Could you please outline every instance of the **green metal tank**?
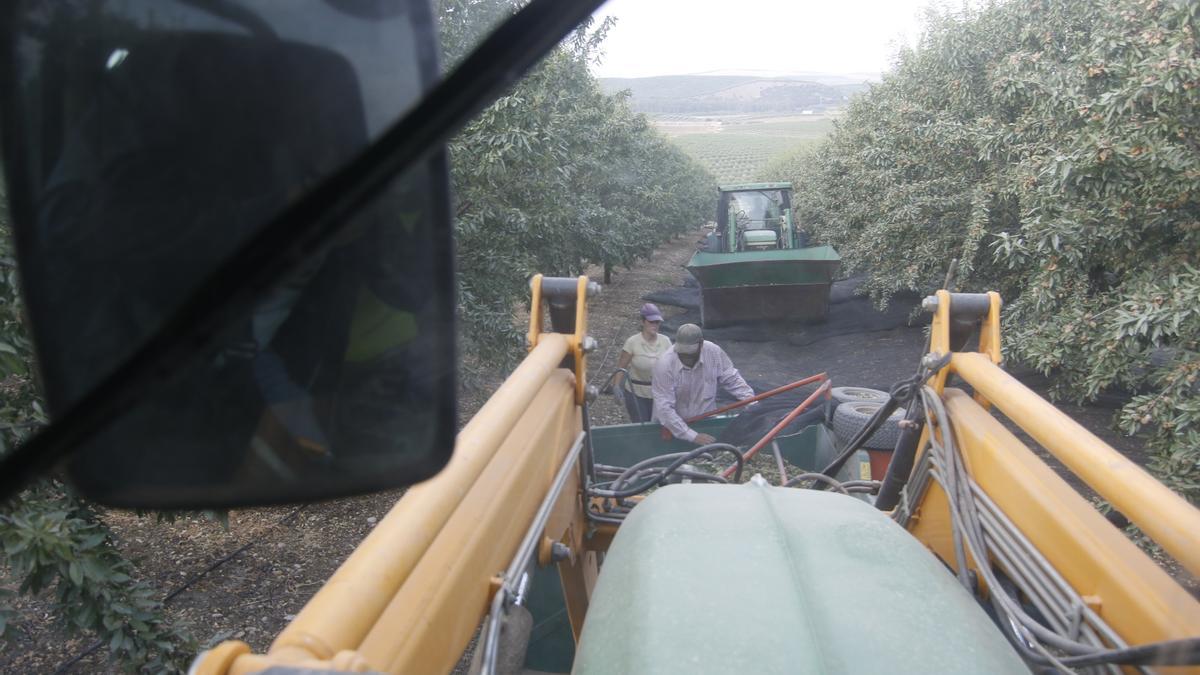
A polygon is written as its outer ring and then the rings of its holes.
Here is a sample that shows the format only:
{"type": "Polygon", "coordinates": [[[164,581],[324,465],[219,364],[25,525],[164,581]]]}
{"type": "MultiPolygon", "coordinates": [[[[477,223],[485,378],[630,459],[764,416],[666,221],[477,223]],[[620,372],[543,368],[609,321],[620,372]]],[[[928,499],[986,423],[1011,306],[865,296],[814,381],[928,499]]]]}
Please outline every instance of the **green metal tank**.
{"type": "Polygon", "coordinates": [[[592,597],[572,670],[574,674],[818,673],[823,674],[893,673],[1029,673],[1025,665],[981,607],[933,555],[886,514],[857,499],[835,493],[752,485],[676,485],[660,488],[634,509],[616,534],[592,597]]]}

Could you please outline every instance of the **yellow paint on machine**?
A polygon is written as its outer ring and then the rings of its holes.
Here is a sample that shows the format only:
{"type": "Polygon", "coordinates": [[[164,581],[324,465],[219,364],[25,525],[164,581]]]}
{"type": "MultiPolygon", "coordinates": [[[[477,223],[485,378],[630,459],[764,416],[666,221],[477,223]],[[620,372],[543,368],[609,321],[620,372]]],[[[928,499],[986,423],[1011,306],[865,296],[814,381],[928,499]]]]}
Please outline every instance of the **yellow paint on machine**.
{"type": "MultiPolygon", "coordinates": [[[[496,575],[508,565],[583,423],[587,278],[579,277],[575,333],[545,333],[542,323],[541,276],[531,282],[530,350],[525,360],[459,434],[452,460],[437,477],[411,488],[278,638],[266,655],[253,655],[244,643],[231,640],[207,652],[193,667],[198,675],[257,672],[277,664],[332,670],[408,673],[447,672],[455,665],[488,607],[496,575]]],[[[1200,635],[1200,604],[1104,518],[988,411],[1003,412],[1149,534],[1193,573],[1200,573],[1200,512],[1000,369],[999,296],[993,293],[982,321],[979,353],[957,352],[930,383],[944,399],[955,437],[971,477],[1075,590],[1131,645],[1200,635]],[[973,387],[974,397],[944,385],[953,372],[973,387]]],[[[572,629],[578,638],[597,573],[596,554],[605,550],[618,528],[607,523],[590,528],[584,516],[587,505],[578,476],[574,476],[554,506],[540,540],[540,558],[549,563],[549,546],[561,540],[573,553],[558,564],[572,629]]],[[[909,532],[950,564],[954,564],[952,525],[946,495],[938,484],[930,482],[907,525],[909,532]]],[[[950,355],[951,293],[938,291],[930,352],[950,355]]],[[[859,475],[870,477],[870,463],[862,463],[859,475]]]]}
{"type": "MultiPolygon", "coordinates": [[[[1105,518],[989,412],[992,407],[1007,416],[1141,528],[1193,574],[1200,573],[1200,512],[1129,460],[999,368],[999,296],[993,293],[981,326],[980,351],[953,353],[948,366],[935,376],[931,385],[942,395],[964,463],[975,482],[1089,605],[1131,645],[1200,635],[1200,604],[1105,518]],[[974,397],[944,384],[955,373],[974,389],[974,397]]],[[[915,509],[908,529],[950,565],[954,564],[952,525],[946,495],[939,485],[932,482],[915,509]]],[[[931,354],[948,354],[952,294],[939,290],[931,337],[931,354]]]]}
{"type": "MultiPolygon", "coordinates": [[[[575,334],[542,333],[540,305],[532,310],[530,353],[459,434],[451,461],[437,476],[411,488],[274,642],[266,655],[253,655],[242,641],[227,641],[202,655],[192,668],[199,675],[254,673],[279,664],[339,671],[448,672],[457,661],[476,628],[494,589],[491,578],[511,560],[561,461],[583,427],[582,410],[587,277],[579,277],[575,334]],[[573,370],[560,368],[567,356],[573,356],[573,370]]],[[[587,599],[596,577],[595,554],[586,554],[560,565],[573,626],[581,627],[587,599]]],[[[577,480],[567,502],[572,513],[555,521],[557,537],[568,537],[581,554],[584,526],[577,480]]],[[[533,285],[534,298],[540,298],[540,276],[533,285]]]]}

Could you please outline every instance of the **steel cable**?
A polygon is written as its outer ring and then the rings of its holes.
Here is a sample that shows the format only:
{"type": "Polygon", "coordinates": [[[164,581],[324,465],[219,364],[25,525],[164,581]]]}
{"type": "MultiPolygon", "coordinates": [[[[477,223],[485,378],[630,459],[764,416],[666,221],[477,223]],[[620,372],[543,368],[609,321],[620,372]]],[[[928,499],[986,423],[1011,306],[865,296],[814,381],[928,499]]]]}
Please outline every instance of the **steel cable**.
{"type": "Polygon", "coordinates": [[[934,467],[933,476],[945,489],[951,514],[952,527],[956,540],[955,550],[957,571],[968,591],[974,591],[968,577],[965,553],[969,553],[990,592],[988,597],[999,615],[1008,621],[1008,631],[1001,622],[1002,632],[1026,660],[1039,665],[1053,667],[1069,673],[1072,666],[1119,665],[1194,665],[1200,662],[1200,639],[1175,640],[1139,646],[1110,649],[1079,642],[1048,628],[1028,614],[1003,587],[990,562],[991,554],[976,505],[973,482],[963,463],[948,422],[948,414],[939,396],[927,386],[921,389],[929,431],[929,451],[934,467]],[[1051,654],[1042,642],[1068,654],[1065,658],[1051,654]]]}

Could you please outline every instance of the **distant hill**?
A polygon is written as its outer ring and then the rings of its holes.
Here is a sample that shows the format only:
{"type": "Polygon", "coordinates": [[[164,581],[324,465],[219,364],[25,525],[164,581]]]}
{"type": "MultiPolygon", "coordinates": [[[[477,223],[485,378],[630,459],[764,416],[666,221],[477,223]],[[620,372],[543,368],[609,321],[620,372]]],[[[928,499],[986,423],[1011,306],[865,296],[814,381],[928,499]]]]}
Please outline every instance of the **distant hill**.
{"type": "Polygon", "coordinates": [[[859,85],[865,82],[879,82],[882,74],[865,72],[832,74],[827,72],[811,71],[747,69],[726,69],[691,73],[685,74],[692,76],[745,76],[757,79],[780,79],[806,81],[832,85],[848,84],[859,85]]]}
{"type": "Polygon", "coordinates": [[[629,89],[633,108],[642,112],[671,113],[794,112],[809,110],[817,112],[844,105],[852,95],[869,87],[868,82],[831,84],[846,79],[838,76],[826,76],[824,83],[798,77],[760,77],[749,75],[706,75],[649,76],[645,78],[599,78],[604,90],[611,93],[629,89]]]}

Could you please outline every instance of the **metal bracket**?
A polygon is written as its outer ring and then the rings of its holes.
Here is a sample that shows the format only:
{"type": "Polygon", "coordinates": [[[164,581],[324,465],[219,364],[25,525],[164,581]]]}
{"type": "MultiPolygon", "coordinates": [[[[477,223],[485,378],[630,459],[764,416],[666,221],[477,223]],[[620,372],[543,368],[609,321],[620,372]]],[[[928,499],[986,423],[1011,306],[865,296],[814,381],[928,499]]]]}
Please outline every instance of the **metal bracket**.
{"type": "Polygon", "coordinates": [[[577,405],[583,405],[587,397],[586,354],[596,349],[597,343],[595,339],[587,335],[587,299],[598,294],[601,288],[598,283],[590,282],[587,276],[582,275],[576,278],[548,277],[538,274],[530,279],[531,296],[529,329],[526,335],[526,347],[531,352],[545,332],[542,302],[544,298],[551,305],[552,329],[556,332],[571,331],[567,342],[575,373],[575,400],[577,405]],[[573,321],[564,315],[573,308],[573,321]]]}
{"type": "MultiPolygon", "coordinates": [[[[980,320],[979,352],[984,354],[998,366],[1002,361],[1000,325],[1000,313],[1002,302],[1000,295],[993,291],[985,294],[973,293],[953,293],[943,289],[924,299],[921,306],[924,310],[933,313],[929,349],[929,354],[951,354],[954,350],[951,337],[952,326],[955,319],[971,318],[980,320]]],[[[954,368],[952,360],[949,368],[945,368],[934,376],[931,385],[939,395],[943,393],[946,380],[954,368]]]]}

